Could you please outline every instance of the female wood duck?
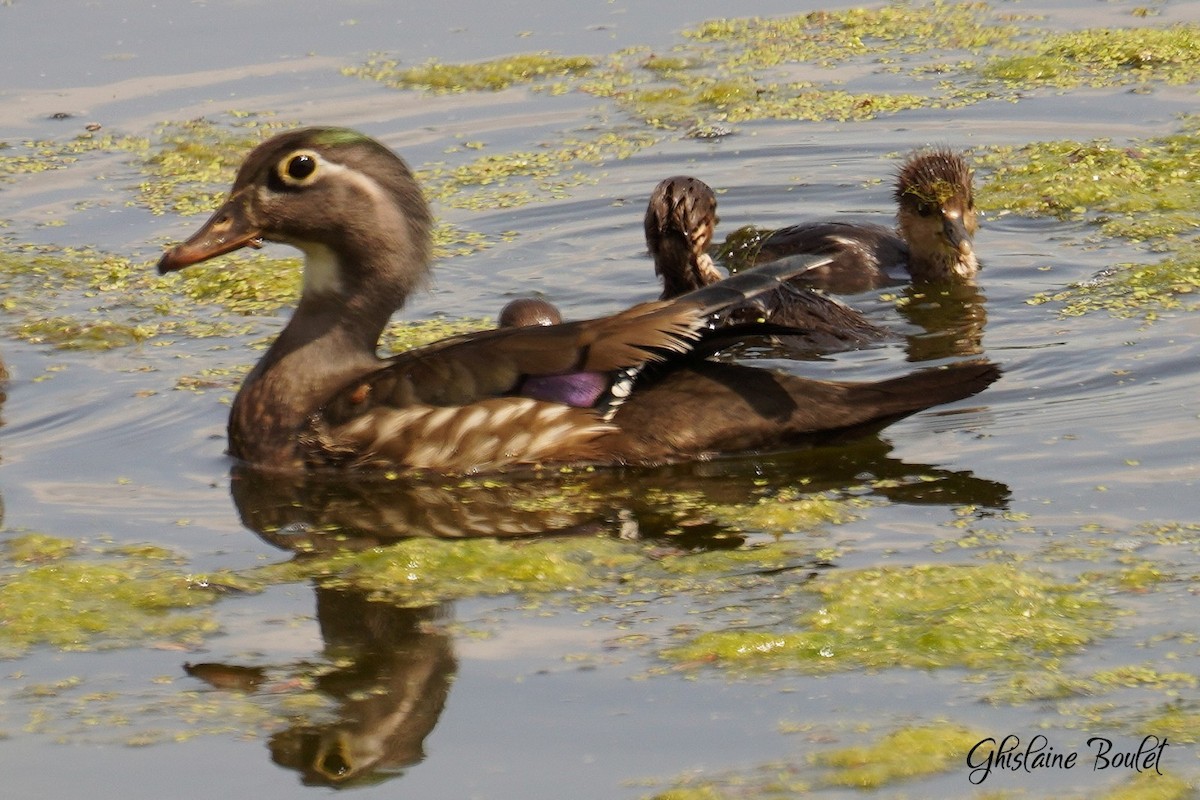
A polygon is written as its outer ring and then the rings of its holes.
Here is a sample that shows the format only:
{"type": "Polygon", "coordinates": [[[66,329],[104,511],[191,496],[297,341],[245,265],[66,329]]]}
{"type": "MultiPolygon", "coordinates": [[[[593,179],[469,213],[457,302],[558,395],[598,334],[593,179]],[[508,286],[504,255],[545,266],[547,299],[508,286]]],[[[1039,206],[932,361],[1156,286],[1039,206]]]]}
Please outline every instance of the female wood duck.
{"type": "Polygon", "coordinates": [[[936,404],[970,396],[993,382],[1000,372],[991,363],[963,363],[870,384],[815,381],[748,366],[708,361],[695,355],[696,344],[708,338],[740,336],[739,329],[710,329],[711,315],[776,286],[796,271],[767,265],[668,301],[646,302],[609,317],[559,325],[514,327],[457,336],[382,360],[375,355],[378,338],[391,315],[430,274],[431,214],[407,164],[377,142],[352,130],[312,127],[285,133],[256,147],[241,166],[228,198],[196,234],[163,254],[157,269],[164,274],[264,240],[291,243],[305,254],[302,296],[289,323],[245,380],[234,401],[228,426],[231,455],[261,469],[294,470],[361,466],[460,473],[548,463],[651,464],[707,457],[726,452],[781,448],[826,432],[899,417],[936,404]]]}
{"type": "MultiPolygon", "coordinates": [[[[716,195],[707,184],[693,177],[675,176],[661,181],[651,193],[644,219],[645,239],[663,285],[661,300],[670,299],[721,280],[724,276],[708,253],[718,220],[716,195]]],[[[887,338],[888,333],[868,320],[858,311],[831,297],[796,283],[786,283],[774,291],[757,295],[747,306],[727,316],[740,321],[755,317],[805,331],[788,340],[797,338],[810,350],[821,352],[850,349],[887,338]]],[[[823,269],[816,266],[808,272],[823,269]]]]}
{"type": "Polygon", "coordinates": [[[963,156],[950,150],[941,148],[913,152],[897,171],[894,198],[898,205],[897,229],[873,224],[841,222],[822,222],[801,224],[777,230],[763,239],[754,262],[759,264],[792,256],[816,254],[832,256],[829,264],[805,273],[804,283],[843,293],[855,293],[908,280],[929,283],[972,280],[979,268],[972,241],[979,222],[973,199],[972,172],[963,156]]]}

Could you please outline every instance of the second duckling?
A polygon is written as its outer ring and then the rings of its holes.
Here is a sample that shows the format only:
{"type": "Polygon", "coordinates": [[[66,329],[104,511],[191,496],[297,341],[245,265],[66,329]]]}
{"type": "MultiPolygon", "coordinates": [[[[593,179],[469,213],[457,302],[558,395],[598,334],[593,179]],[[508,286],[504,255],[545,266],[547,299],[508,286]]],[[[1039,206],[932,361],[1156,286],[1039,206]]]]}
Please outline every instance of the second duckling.
{"type": "Polygon", "coordinates": [[[973,239],[979,223],[974,201],[972,171],[964,157],[948,148],[917,150],[907,157],[898,170],[893,196],[898,206],[896,229],[874,224],[831,221],[799,224],[774,231],[762,240],[753,263],[763,263],[797,255],[819,254],[833,256],[830,264],[805,277],[805,283],[839,293],[854,293],[907,281],[926,283],[973,280],[979,269],[973,239]]]}

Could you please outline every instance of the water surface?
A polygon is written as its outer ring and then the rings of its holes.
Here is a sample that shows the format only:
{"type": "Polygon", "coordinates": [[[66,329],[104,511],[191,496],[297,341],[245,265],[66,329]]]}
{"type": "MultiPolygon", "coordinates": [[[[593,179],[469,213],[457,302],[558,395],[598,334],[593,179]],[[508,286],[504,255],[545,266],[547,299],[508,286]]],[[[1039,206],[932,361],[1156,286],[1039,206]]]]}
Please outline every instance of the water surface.
{"type": "MultiPolygon", "coordinates": [[[[0,432],[4,541],[37,531],[92,547],[153,545],[171,550],[174,570],[197,575],[289,562],[292,548],[337,546],[314,529],[367,533],[371,545],[408,534],[477,535],[462,508],[484,509],[485,531],[523,537],[548,531],[605,540],[642,536],[641,559],[782,541],[796,545],[796,563],[751,577],[724,574],[730,594],[625,592],[619,584],[546,596],[515,591],[407,608],[300,580],[221,597],[208,611],[220,630],[185,648],[165,639],[112,649],[33,647],[0,669],[0,754],[5,798],[289,797],[327,794],[352,759],[358,796],[645,798],[681,782],[717,781],[730,796],[767,797],[762,774],[787,770],[828,798],[872,794],[829,784],[814,754],[874,740],[902,726],[948,722],[993,736],[1046,734],[1061,749],[1082,750],[1089,735],[1135,744],[1167,709],[1195,713],[1200,619],[1194,608],[1197,418],[1194,372],[1200,326],[1185,310],[1149,322],[1097,313],[1071,318],[1028,299],[1154,254],[1123,240],[1097,240],[1086,223],[992,214],[976,238],[986,266],[970,306],[982,315],[982,353],[1004,367],[1004,378],[977,398],[909,417],[874,435],[794,454],[596,476],[590,501],[559,515],[530,511],[544,487],[520,483],[462,489],[258,486],[237,479],[223,450],[230,381],[197,392],[173,389],[182,378],[251,364],[283,315],[246,317],[244,331],[206,340],[171,334],[103,352],[60,349],[13,335],[30,308],[49,302],[55,315],[124,319],[132,300],[69,292],[49,300],[11,283],[3,354],[10,376],[0,432]],[[812,603],[796,590],[826,569],[1014,563],[1067,582],[1144,567],[1160,579],[1103,590],[1115,627],[1054,665],[1055,673],[1083,680],[1101,670],[1149,664],[1192,678],[1072,694],[995,700],[1019,668],[731,671],[662,661],[660,650],[704,629],[769,627],[812,603]],[[682,491],[731,505],[785,489],[859,501],[850,520],[795,530],[729,528],[658,498],[682,491]],[[184,662],[235,665],[222,689],[184,672],[184,662]]],[[[0,6],[0,141],[69,140],[93,122],[106,132],[152,137],[161,124],[244,110],[294,123],[350,125],[380,138],[417,167],[469,160],[463,142],[484,141],[489,152],[535,149],[593,128],[632,126],[619,110],[594,97],[527,91],[442,95],[397,91],[340,73],[382,50],[412,63],[470,61],[534,50],[603,55],[637,45],[668,52],[685,28],[729,13],[728,3],[526,3],[520,11],[489,2],[406,7],[366,1],[301,9],[268,0],[142,5],[112,0],[54,6],[19,1],[0,6]]],[[[490,317],[511,297],[541,293],[575,319],[609,312],[657,294],[639,223],[647,193],[662,176],[692,172],[720,189],[722,229],[836,217],[890,221],[889,178],[896,155],[929,142],[967,149],[1059,138],[1131,140],[1170,133],[1195,103],[1194,85],[1149,90],[1091,89],[888,115],[860,122],[750,122],[715,140],[663,134],[653,146],[593,167],[561,197],[505,209],[434,208],[439,217],[489,237],[494,246],[440,263],[435,286],[403,312],[407,319],[490,317]]],[[[203,218],[152,214],[133,203],[141,175],[122,153],[92,155],[71,168],[0,182],[0,232],[10,245],[84,246],[133,256],[150,270],[162,244],[186,236],[203,218]]],[[[969,355],[921,333],[920,305],[897,306],[902,290],[858,295],[851,302],[904,335],[878,347],[784,367],[822,378],[874,380],[969,355]]],[[[911,784],[886,784],[877,795],[962,797],[1003,789],[1035,797],[1096,796],[1131,779],[1130,771],[999,773],[977,788],[968,783],[965,755],[944,771],[911,784]]],[[[1193,3],[1162,4],[1159,17],[1132,17],[1130,3],[1003,4],[1064,29],[1080,23],[1130,27],[1196,19],[1193,3]]],[[[1184,782],[1196,780],[1195,749],[1173,737],[1162,772],[1184,782]]],[[[851,6],[754,0],[737,13],[771,15],[851,6]]],[[[871,67],[863,81],[894,81],[871,67]]]]}

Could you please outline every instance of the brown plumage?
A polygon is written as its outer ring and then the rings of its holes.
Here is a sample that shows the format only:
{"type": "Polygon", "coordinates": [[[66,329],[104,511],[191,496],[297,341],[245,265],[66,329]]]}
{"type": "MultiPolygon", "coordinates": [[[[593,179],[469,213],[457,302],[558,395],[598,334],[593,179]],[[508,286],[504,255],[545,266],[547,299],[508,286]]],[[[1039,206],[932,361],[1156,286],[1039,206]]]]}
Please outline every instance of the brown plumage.
{"type": "Polygon", "coordinates": [[[304,289],[293,317],[245,381],[234,402],[229,423],[230,453],[250,465],[280,470],[367,466],[466,473],[542,463],[652,464],[743,450],[778,449],[829,431],[880,421],[976,393],[998,376],[990,364],[963,364],[871,385],[818,382],[739,365],[716,364],[699,357],[696,346],[741,337],[746,326],[712,327],[713,318],[766,292],[822,260],[753,269],[674,299],[641,304],[609,317],[556,325],[515,327],[458,336],[382,360],[375,354],[378,338],[390,316],[428,276],[431,216],[414,178],[403,161],[373,140],[342,128],[312,128],[285,133],[258,146],[241,166],[227,202],[190,239],[166,252],[157,266],[163,274],[263,240],[288,242],[306,253],[304,289]]]}
{"type": "MultiPolygon", "coordinates": [[[[707,184],[690,176],[676,176],[659,182],[650,196],[644,219],[645,239],[663,285],[661,299],[669,299],[721,280],[724,276],[716,267],[708,252],[718,221],[716,195],[707,184]]],[[[825,353],[854,348],[886,338],[888,333],[851,307],[813,289],[793,282],[757,296],[750,302],[725,314],[728,320],[735,322],[759,319],[798,330],[796,334],[784,337],[791,347],[817,353],[825,353]]]]}
{"type": "Polygon", "coordinates": [[[971,281],[979,269],[972,239],[979,225],[973,198],[972,171],[963,156],[946,148],[913,151],[898,168],[893,196],[898,205],[897,228],[861,223],[837,222],[805,223],[777,230],[763,239],[754,261],[759,264],[794,256],[824,255],[832,257],[829,264],[805,273],[803,283],[842,293],[855,293],[912,279],[917,282],[971,281]]]}

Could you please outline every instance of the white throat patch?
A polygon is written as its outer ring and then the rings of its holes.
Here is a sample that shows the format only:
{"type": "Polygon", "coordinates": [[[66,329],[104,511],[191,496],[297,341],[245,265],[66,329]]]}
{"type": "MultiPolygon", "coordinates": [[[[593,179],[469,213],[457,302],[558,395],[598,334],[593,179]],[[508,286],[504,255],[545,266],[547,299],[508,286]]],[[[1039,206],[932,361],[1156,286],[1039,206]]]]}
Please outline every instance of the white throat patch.
{"type": "Polygon", "coordinates": [[[298,245],[305,255],[305,262],[303,276],[303,294],[341,294],[344,289],[341,273],[341,266],[335,253],[326,245],[314,243],[306,243],[298,245]]]}

